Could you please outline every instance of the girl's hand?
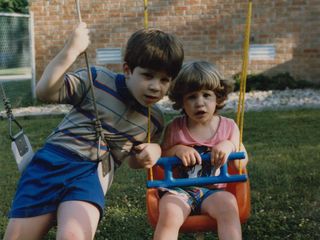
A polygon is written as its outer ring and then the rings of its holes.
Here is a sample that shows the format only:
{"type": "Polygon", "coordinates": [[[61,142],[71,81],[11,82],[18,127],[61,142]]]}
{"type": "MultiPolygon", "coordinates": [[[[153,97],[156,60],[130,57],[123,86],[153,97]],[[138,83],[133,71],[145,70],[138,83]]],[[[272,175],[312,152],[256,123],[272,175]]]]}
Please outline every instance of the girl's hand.
{"type": "Polygon", "coordinates": [[[211,163],[213,167],[214,165],[215,170],[219,169],[222,165],[224,165],[227,160],[226,155],[226,153],[220,150],[216,149],[212,149],[211,154],[211,163]]]}
{"type": "Polygon", "coordinates": [[[219,168],[226,163],[230,153],[233,151],[234,145],[231,141],[227,140],[221,142],[212,148],[211,153],[211,164],[217,169],[219,168]]]}
{"type": "Polygon", "coordinates": [[[201,164],[202,160],[200,155],[197,150],[196,150],[192,147],[182,145],[178,145],[175,149],[175,155],[182,160],[182,164],[185,166],[193,166],[197,164],[201,164]]]}
{"type": "Polygon", "coordinates": [[[76,56],[78,56],[86,50],[90,43],[89,29],[87,28],[87,24],[83,22],[82,22],[78,24],[78,25],[75,29],[67,42],[66,46],[65,47],[67,50],[76,56]]]}

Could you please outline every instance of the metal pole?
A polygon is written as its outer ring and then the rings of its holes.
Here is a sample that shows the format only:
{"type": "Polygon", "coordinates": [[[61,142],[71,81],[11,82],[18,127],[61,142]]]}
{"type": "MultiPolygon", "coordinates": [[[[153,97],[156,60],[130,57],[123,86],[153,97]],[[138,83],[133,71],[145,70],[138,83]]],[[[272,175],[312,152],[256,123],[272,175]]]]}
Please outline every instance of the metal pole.
{"type": "Polygon", "coordinates": [[[29,41],[30,46],[31,56],[31,85],[32,97],[34,101],[36,98],[35,88],[36,84],[36,69],[35,54],[35,50],[34,31],[34,16],[33,12],[30,12],[29,29],[29,35],[30,43],[29,41]]]}

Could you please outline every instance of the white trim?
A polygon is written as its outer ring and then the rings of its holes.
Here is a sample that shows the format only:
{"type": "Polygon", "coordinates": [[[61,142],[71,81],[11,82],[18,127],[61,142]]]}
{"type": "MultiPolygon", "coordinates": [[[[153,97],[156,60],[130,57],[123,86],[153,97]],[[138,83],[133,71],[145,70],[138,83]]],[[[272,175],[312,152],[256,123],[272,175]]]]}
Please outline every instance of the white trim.
{"type": "Polygon", "coordinates": [[[30,80],[31,79],[32,81],[32,74],[27,74],[29,75],[0,75],[0,80],[1,82],[12,81],[28,80],[30,80]]]}
{"type": "Polygon", "coordinates": [[[249,60],[273,60],[275,59],[276,53],[275,44],[251,44],[249,50],[249,60]]]}
{"type": "Polygon", "coordinates": [[[31,61],[31,76],[32,74],[31,83],[31,90],[33,99],[36,99],[36,94],[35,90],[36,84],[36,70],[35,53],[35,49],[34,30],[34,16],[33,12],[30,12],[29,27],[29,37],[31,61]]]}
{"type": "Polygon", "coordinates": [[[98,65],[107,64],[120,64],[122,61],[122,52],[121,48],[97,48],[96,51],[96,62],[98,65]]]}
{"type": "Polygon", "coordinates": [[[12,13],[8,13],[0,12],[0,16],[5,16],[20,17],[30,17],[30,15],[28,14],[12,13]]]}

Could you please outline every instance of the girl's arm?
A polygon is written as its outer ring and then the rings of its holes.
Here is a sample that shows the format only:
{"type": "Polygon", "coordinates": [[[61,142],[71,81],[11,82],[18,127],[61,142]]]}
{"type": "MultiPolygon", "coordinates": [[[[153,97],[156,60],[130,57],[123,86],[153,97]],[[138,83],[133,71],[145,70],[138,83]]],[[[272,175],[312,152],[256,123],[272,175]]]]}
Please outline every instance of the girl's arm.
{"type": "Polygon", "coordinates": [[[240,165],[242,169],[246,168],[246,166],[248,162],[248,157],[247,152],[244,145],[242,143],[239,151],[244,152],[245,154],[245,159],[239,160],[235,160],[230,163],[239,170],[240,169],[240,165]]]}
{"type": "Polygon", "coordinates": [[[192,166],[196,164],[201,164],[202,160],[200,155],[197,150],[196,150],[192,147],[184,145],[178,144],[180,145],[176,145],[168,149],[164,150],[162,156],[175,156],[181,159],[183,165],[186,166],[192,166]]]}
{"type": "Polygon", "coordinates": [[[236,160],[232,161],[231,164],[235,166],[238,169],[240,169],[240,165],[243,168],[245,168],[248,162],[248,158],[246,150],[243,144],[242,142],[239,150],[240,132],[240,131],[237,125],[235,123],[235,126],[232,132],[232,134],[230,140],[234,145],[234,147],[233,151],[238,151],[245,152],[246,159],[236,160]]]}
{"type": "MultiPolygon", "coordinates": [[[[227,140],[222,141],[218,144],[216,145],[212,148],[211,157],[212,164],[217,168],[221,167],[227,160],[231,152],[235,152],[238,151],[239,145],[240,132],[238,127],[235,123],[235,125],[231,134],[230,138],[227,140]]],[[[243,169],[247,164],[248,160],[246,157],[246,159],[240,160],[235,160],[230,164],[232,164],[238,169],[240,168],[240,164],[243,169]]],[[[240,150],[239,148],[239,151],[246,151],[242,143],[240,150]]]]}
{"type": "Polygon", "coordinates": [[[81,53],[85,51],[88,46],[90,42],[89,35],[89,31],[87,28],[86,24],[82,22],[78,25],[74,31],[64,47],[51,61],[47,66],[44,71],[36,87],[36,93],[39,99],[48,102],[59,102],[59,91],[63,84],[63,80],[62,76],[67,70],[74,62],[81,53]]]}
{"type": "Polygon", "coordinates": [[[202,159],[201,158],[200,154],[192,147],[180,144],[174,144],[172,140],[172,129],[169,124],[165,129],[164,136],[161,146],[162,148],[162,156],[176,156],[182,160],[182,164],[185,166],[191,166],[197,164],[201,164],[202,159]]]}

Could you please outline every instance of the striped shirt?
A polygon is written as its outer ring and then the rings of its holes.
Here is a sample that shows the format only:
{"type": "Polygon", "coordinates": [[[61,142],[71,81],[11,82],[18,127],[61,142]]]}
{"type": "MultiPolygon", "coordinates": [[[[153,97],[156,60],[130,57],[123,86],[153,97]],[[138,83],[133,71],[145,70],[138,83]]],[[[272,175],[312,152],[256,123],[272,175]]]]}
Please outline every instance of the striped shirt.
{"type": "MultiPolygon", "coordinates": [[[[121,74],[117,74],[105,68],[99,67],[92,67],[91,70],[98,112],[102,125],[105,142],[101,147],[101,156],[109,150],[118,166],[130,157],[132,151],[132,147],[146,141],[147,140],[148,116],[148,108],[141,105],[137,102],[129,91],[126,85],[125,77],[121,74]]],[[[73,107],[58,126],[47,139],[47,143],[57,145],[72,151],[84,158],[92,160],[97,160],[97,145],[95,123],[95,112],[87,73],[86,69],[81,69],[73,73],[66,73],[64,80],[64,84],[60,91],[59,102],[64,103],[71,104],[73,107]]],[[[164,122],[163,115],[158,107],[155,104],[151,109],[151,138],[153,142],[158,142],[160,138],[164,122]]]]}

